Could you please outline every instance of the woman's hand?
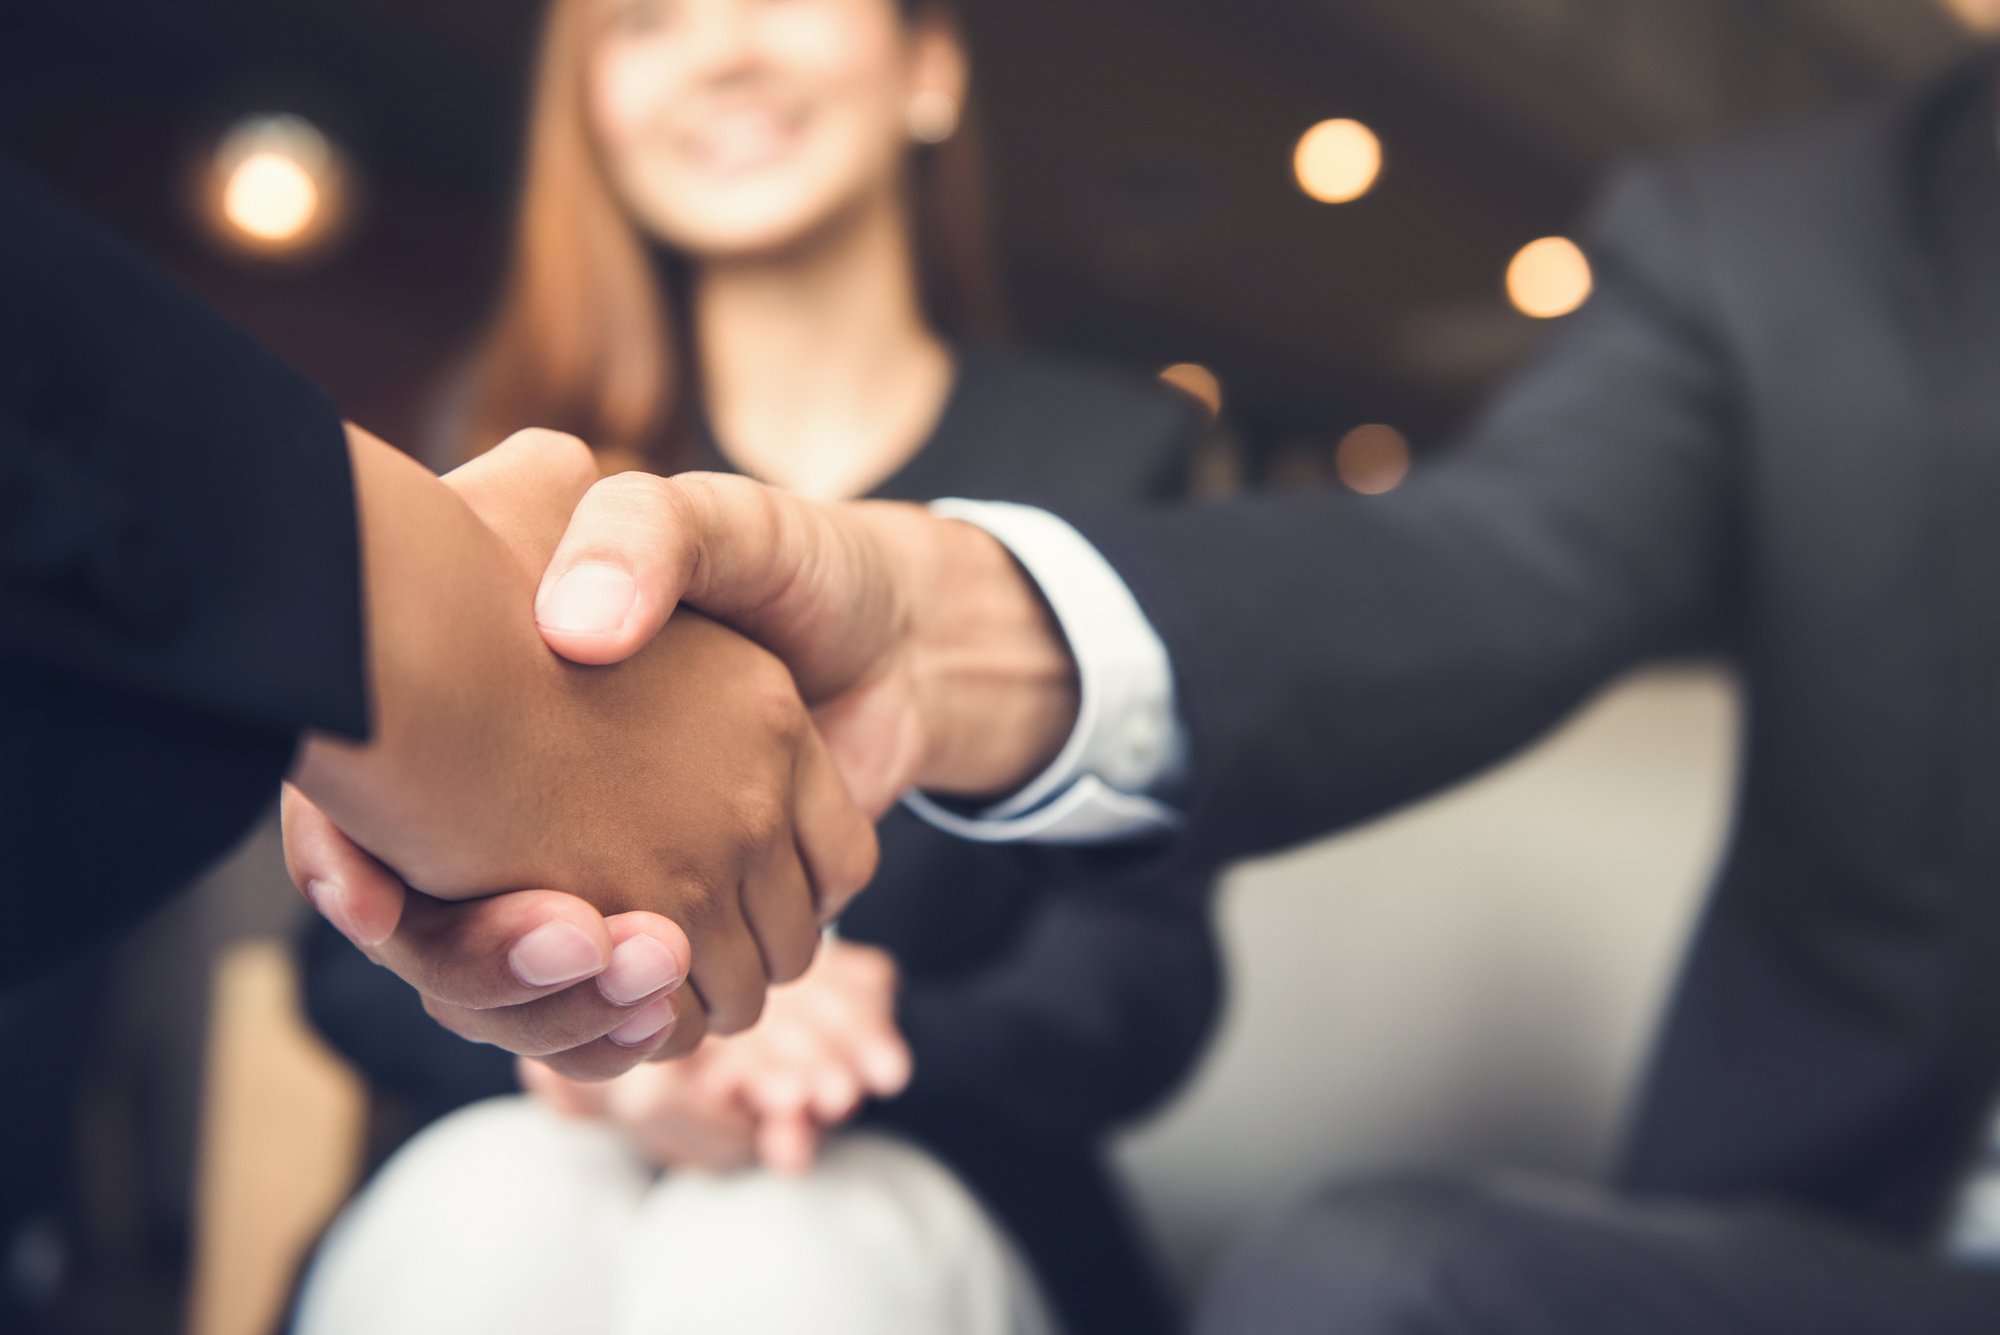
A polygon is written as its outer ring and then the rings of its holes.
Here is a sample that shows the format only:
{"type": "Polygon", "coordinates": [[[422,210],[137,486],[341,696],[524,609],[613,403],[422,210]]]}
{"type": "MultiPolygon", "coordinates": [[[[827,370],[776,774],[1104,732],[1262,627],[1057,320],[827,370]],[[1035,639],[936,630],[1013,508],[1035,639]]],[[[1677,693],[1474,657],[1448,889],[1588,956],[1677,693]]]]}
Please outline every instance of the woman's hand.
{"type": "Polygon", "coordinates": [[[907,1085],[912,1069],[909,1048],[894,1018],[900,975],[892,956],[875,947],[835,940],[824,947],[811,969],[796,982],[771,991],[763,1018],[755,1027],[731,1038],[711,1041],[702,1054],[716,1069],[716,1079],[739,1094],[757,1117],[757,1157],[771,1170],[801,1175],[812,1167],[823,1131],[848,1121],[868,1097],[891,1098],[907,1085]]]}
{"type": "Polygon", "coordinates": [[[757,1160],[775,1171],[797,1174],[810,1170],[823,1132],[852,1118],[867,1097],[891,1097],[906,1087],[911,1071],[910,1053],[894,1019],[898,972],[890,955],[871,946],[835,941],[822,950],[812,968],[799,981],[771,990],[764,1015],[752,1029],[729,1038],[710,1038],[686,1061],[668,1066],[645,1066],[604,1084],[586,1084],[561,1077],[536,1062],[522,1062],[523,1083],[562,1112],[607,1119],[623,1128],[637,1150],[662,1168],[733,1169],[757,1160]]]}
{"type": "Polygon", "coordinates": [[[755,1162],[756,1121],[735,1090],[716,1079],[704,1048],[685,1061],[643,1064],[608,1082],[582,1082],[560,1075],[538,1060],[522,1059],[518,1064],[522,1084],[532,1094],[563,1114],[610,1122],[621,1130],[637,1153],[662,1169],[697,1169],[720,1172],[748,1167],[755,1162]]]}

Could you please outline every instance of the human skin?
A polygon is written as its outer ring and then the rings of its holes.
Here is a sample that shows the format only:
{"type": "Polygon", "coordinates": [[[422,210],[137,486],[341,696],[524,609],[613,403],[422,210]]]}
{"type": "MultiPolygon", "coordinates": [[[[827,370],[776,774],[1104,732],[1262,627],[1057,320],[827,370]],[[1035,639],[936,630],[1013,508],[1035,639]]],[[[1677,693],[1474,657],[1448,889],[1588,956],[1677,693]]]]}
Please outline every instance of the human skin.
{"type": "Polygon", "coordinates": [[[873,828],[848,797],[783,666],[767,652],[699,617],[675,624],[661,650],[608,673],[583,670],[550,655],[523,614],[564,503],[595,470],[582,444],[550,433],[528,433],[447,485],[363,431],[349,431],[361,523],[374,729],[366,745],[315,735],[302,746],[287,814],[288,835],[314,838],[301,812],[314,808],[352,835],[356,845],[426,892],[415,913],[397,905],[390,926],[335,873],[300,877],[314,899],[423,991],[433,1014],[467,1036],[551,1057],[575,1075],[604,1076],[642,1056],[689,1050],[708,1027],[728,1033],[755,1021],[768,982],[796,977],[811,962],[820,922],[873,874],[873,828]],[[521,942],[553,921],[575,949],[567,977],[522,968],[521,942]],[[667,984],[691,977],[693,993],[668,1003],[663,986],[621,1005],[604,987],[570,991],[580,978],[647,981],[633,959],[667,984]],[[447,902],[553,883],[587,910],[551,895],[455,918],[447,902]]]}
{"type": "Polygon", "coordinates": [[[641,1066],[609,1082],[589,1083],[563,1078],[538,1061],[520,1063],[523,1087],[559,1112],[609,1121],[623,1131],[635,1150],[659,1168],[725,1171],[760,1163],[774,1172],[802,1174],[812,1167],[825,1131],[851,1120],[866,1099],[894,1097],[911,1078],[911,1053],[894,1020],[899,978],[893,956],[872,946],[838,940],[828,943],[804,978],[772,990],[765,1014],[751,1030],[729,1037],[711,1037],[686,1061],[641,1066]]]}
{"type": "MultiPolygon", "coordinates": [[[[732,460],[748,471],[807,494],[849,495],[892,471],[927,435],[951,382],[950,352],[926,318],[917,284],[908,195],[912,113],[924,98],[959,105],[967,88],[966,58],[956,28],[937,11],[900,12],[893,0],[800,0],[777,7],[746,0],[604,0],[595,11],[584,82],[595,149],[613,193],[634,225],[683,260],[704,408],[732,460]]],[[[291,843],[306,852],[294,874],[308,880],[312,865],[346,867],[337,923],[354,939],[379,938],[400,904],[436,912],[351,851],[323,821],[295,806],[291,843]]],[[[574,562],[570,579],[545,585],[538,601],[542,628],[554,643],[590,638],[591,616],[624,606],[633,587],[622,569],[574,562]]],[[[871,812],[891,803],[892,754],[873,747],[869,772],[849,772],[871,812]]],[[[641,504],[648,484],[641,457],[617,457],[634,471],[618,485],[641,504]]],[[[865,721],[850,717],[848,733],[859,736],[865,721]]]]}

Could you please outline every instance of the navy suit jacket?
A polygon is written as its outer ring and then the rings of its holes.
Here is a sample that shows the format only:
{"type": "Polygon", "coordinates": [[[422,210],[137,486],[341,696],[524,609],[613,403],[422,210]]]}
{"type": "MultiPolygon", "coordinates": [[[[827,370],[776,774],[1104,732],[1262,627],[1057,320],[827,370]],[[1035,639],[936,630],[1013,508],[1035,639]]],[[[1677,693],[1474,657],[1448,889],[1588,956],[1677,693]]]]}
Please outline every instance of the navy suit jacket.
{"type": "Polygon", "coordinates": [[[1783,1199],[1912,1238],[1934,1227],[1993,1107],[2000,1070],[2000,178],[1991,69],[1984,63],[1914,97],[1635,166],[1614,178],[1587,226],[1598,290],[1503,390],[1456,450],[1389,496],[1300,495],[1167,514],[1079,507],[1070,515],[1127,579],[1171,651],[1195,761],[1190,823],[1173,856],[1212,861],[1273,849],[1368,818],[1500,761],[1633,664],[1701,641],[1720,642],[1743,675],[1749,708],[1733,832],[1662,1033],[1623,1161],[1623,1182],[1639,1192],[1783,1199]]]}
{"type": "Polygon", "coordinates": [[[131,923],[226,850],[270,803],[304,728],[363,736],[367,723],[354,507],[341,419],[327,398],[242,333],[136,262],[105,236],[0,169],[0,876],[8,926],[0,935],[0,986],[52,961],[92,933],[131,923]]]}

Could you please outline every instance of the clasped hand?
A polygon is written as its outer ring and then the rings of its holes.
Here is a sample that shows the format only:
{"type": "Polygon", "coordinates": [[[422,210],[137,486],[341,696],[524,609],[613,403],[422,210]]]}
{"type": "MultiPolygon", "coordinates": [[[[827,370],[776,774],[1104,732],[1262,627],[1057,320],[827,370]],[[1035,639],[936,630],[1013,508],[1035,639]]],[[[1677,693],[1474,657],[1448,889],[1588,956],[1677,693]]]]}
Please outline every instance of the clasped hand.
{"type": "MultiPolygon", "coordinates": [[[[460,573],[469,599],[492,582],[519,623],[491,636],[456,680],[425,696],[423,677],[486,627],[419,625],[370,648],[376,695],[374,735],[365,747],[317,738],[307,745],[283,804],[288,870],[315,905],[362,949],[418,988],[431,1015],[460,1035],[543,1059],[565,1075],[604,1079],[643,1059],[693,1052],[706,1032],[734,1033],[757,1020],[768,984],[797,978],[811,963],[821,924],[873,875],[873,825],[850,798],[784,665],[765,649],[697,614],[676,615],[647,646],[616,667],[565,664],[542,644],[526,616],[533,589],[574,505],[597,474],[586,450],[570,437],[526,432],[446,479],[470,516],[440,511],[440,523],[482,555],[460,573]]],[[[456,559],[444,547],[409,561],[456,559]]],[[[357,476],[366,514],[372,479],[357,476]]]]}
{"type": "Polygon", "coordinates": [[[312,749],[284,813],[292,878],[362,948],[418,987],[431,1013],[455,1032],[542,1060],[565,1077],[607,1079],[641,1060],[693,1053],[705,1032],[733,1033],[755,1021],[766,985],[799,976],[811,959],[816,927],[872,876],[876,853],[869,821],[913,784],[964,796],[1010,791],[1046,765],[1075,725],[1077,669],[1039,594],[991,536],[904,504],[816,505],[737,477],[627,473],[597,481],[583,446],[568,438],[527,432],[449,479],[524,580],[540,574],[533,653],[520,660],[519,702],[464,719],[457,732],[492,733],[469,766],[451,755],[416,764],[397,718],[378,721],[388,762],[315,765],[312,749]]]}

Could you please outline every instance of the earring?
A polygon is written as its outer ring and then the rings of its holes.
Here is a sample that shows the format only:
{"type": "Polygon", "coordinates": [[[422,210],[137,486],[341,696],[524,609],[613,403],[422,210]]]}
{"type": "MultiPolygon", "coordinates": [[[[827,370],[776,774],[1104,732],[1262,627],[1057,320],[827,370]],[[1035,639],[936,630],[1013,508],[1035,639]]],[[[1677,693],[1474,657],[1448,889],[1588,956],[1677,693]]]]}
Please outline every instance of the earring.
{"type": "Polygon", "coordinates": [[[949,140],[959,127],[960,109],[955,99],[945,93],[937,91],[922,91],[913,96],[907,114],[907,125],[910,138],[919,144],[936,145],[949,140]]]}

